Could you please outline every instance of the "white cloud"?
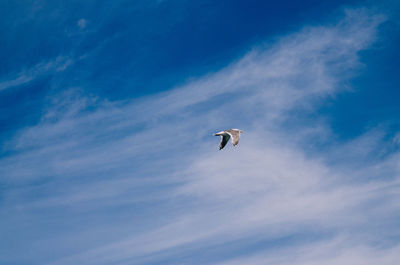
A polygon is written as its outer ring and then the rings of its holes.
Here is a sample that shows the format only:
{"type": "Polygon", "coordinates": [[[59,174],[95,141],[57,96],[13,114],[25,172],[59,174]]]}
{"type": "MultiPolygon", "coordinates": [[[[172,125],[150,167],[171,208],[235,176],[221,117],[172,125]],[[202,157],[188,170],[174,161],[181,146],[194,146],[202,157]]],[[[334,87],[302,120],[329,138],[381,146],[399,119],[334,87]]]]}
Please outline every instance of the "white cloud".
{"type": "Polygon", "coordinates": [[[269,264],[273,265],[284,264],[312,265],[323,264],[331,265],[335,264],[352,265],[365,265],[384,264],[386,265],[397,264],[400,256],[400,246],[381,249],[368,246],[352,242],[352,238],[339,237],[332,240],[328,240],[324,242],[312,243],[301,246],[297,246],[293,248],[289,247],[286,251],[290,251],[292,255],[287,255],[287,252],[278,251],[274,252],[259,254],[221,263],[218,265],[252,264],[253,265],[269,264]]]}
{"type": "MultiPolygon", "coordinates": [[[[283,38],[275,44],[256,48],[241,59],[224,69],[165,93],[127,102],[109,103],[64,94],[38,125],[20,132],[7,146],[17,154],[0,160],[0,173],[5,184],[24,187],[7,192],[4,202],[29,212],[44,209],[50,211],[64,207],[79,212],[132,205],[128,219],[108,220],[98,226],[83,225],[81,229],[98,240],[79,243],[80,234],[75,231],[60,231],[58,237],[67,237],[61,242],[50,235],[39,240],[50,245],[55,242],[70,250],[70,254],[55,261],[49,258],[51,264],[120,264],[170,258],[175,254],[207,247],[217,248],[221,245],[251,238],[258,240],[273,240],[301,233],[320,236],[314,244],[304,243],[300,237],[299,242],[281,246],[277,255],[258,253],[236,258],[229,257],[228,264],[264,264],[265,259],[273,264],[318,264],[327,257],[332,264],[361,263],[366,260],[364,254],[369,253],[371,261],[383,262],[398,258],[396,245],[379,250],[373,243],[384,239],[386,234],[396,228],[384,220],[392,220],[399,208],[399,161],[400,154],[396,153],[362,166],[353,167],[350,163],[330,163],[342,154],[354,153],[354,147],[365,148],[367,138],[372,142],[380,141],[379,134],[372,134],[347,144],[328,142],[329,129],[317,120],[309,120],[288,129],[282,125],[299,115],[314,111],[323,100],[342,91],[341,85],[359,65],[357,53],[372,43],[382,17],[369,13],[365,10],[352,10],[336,25],[324,27],[309,27],[283,38]],[[246,131],[237,149],[228,148],[218,152],[218,139],[211,136],[214,131],[236,126],[246,131]],[[310,142],[317,137],[339,150],[309,155],[298,142],[310,142]],[[29,198],[29,184],[46,178],[47,193],[29,198]],[[109,228],[114,236],[93,236],[105,234],[109,228]],[[81,111],[97,104],[97,110],[81,111]],[[385,223],[377,235],[376,225],[385,223]],[[131,222],[136,222],[140,229],[135,229],[131,222]],[[143,214],[135,214],[135,210],[143,210],[143,214]]],[[[46,251],[45,245],[36,244],[34,250],[39,253],[46,251]]],[[[358,163],[357,156],[353,154],[352,159],[358,163]]],[[[375,150],[377,146],[371,145],[367,147],[375,150]]]]}
{"type": "Polygon", "coordinates": [[[23,70],[17,74],[6,77],[0,79],[0,91],[26,84],[32,81],[45,75],[63,71],[73,63],[72,59],[64,56],[59,56],[55,58],[56,59],[41,62],[28,69],[23,70]]]}
{"type": "Polygon", "coordinates": [[[78,20],[77,24],[80,29],[85,29],[87,25],[87,20],[82,18],[78,20]]]}
{"type": "Polygon", "coordinates": [[[394,143],[398,145],[400,145],[400,133],[397,133],[393,139],[394,143]]]}

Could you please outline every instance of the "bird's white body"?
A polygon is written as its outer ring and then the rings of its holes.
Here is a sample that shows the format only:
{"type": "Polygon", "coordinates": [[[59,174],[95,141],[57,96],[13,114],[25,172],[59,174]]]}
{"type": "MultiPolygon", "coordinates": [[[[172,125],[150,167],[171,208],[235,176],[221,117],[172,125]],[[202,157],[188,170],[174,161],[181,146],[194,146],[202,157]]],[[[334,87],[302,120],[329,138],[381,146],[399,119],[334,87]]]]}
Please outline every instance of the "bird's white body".
{"type": "Polygon", "coordinates": [[[215,136],[221,136],[221,140],[219,148],[220,150],[223,149],[231,137],[232,137],[232,142],[233,146],[236,146],[238,143],[240,138],[240,134],[244,132],[243,131],[238,129],[227,129],[229,130],[222,131],[215,134],[215,136]]]}

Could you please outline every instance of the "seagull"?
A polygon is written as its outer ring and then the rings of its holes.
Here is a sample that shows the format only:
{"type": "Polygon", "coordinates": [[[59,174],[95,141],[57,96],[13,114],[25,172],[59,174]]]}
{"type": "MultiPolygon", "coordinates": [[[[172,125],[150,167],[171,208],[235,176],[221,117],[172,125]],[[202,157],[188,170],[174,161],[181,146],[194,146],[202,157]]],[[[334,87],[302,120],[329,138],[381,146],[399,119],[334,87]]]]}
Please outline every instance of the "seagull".
{"type": "Polygon", "coordinates": [[[229,130],[222,131],[215,134],[215,136],[221,136],[221,141],[219,146],[219,150],[223,149],[229,140],[230,137],[232,137],[232,142],[233,146],[235,146],[237,145],[239,141],[240,135],[244,131],[237,129],[227,129],[229,130]]]}

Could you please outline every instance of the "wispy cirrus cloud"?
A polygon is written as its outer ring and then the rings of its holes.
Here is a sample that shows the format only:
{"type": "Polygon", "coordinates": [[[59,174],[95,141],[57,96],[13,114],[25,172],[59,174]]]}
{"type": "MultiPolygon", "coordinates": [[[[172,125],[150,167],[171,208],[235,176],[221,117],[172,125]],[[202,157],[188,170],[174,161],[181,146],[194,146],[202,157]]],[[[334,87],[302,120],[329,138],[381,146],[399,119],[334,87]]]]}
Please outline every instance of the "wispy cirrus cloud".
{"type": "Polygon", "coordinates": [[[85,29],[87,25],[87,20],[83,18],[79,19],[77,22],[77,26],[81,29],[85,29]]]}
{"type": "Polygon", "coordinates": [[[12,228],[4,235],[10,237],[13,232],[16,244],[5,248],[10,253],[17,253],[22,244],[29,244],[31,249],[24,258],[10,255],[4,261],[26,263],[33,260],[50,264],[149,264],[163,261],[164,264],[189,263],[265,264],[316,264],[327,258],[333,264],[362,264],[367,251],[371,261],[391,262],[399,259],[397,241],[388,239],[387,234],[398,236],[399,166],[400,153],[394,152],[382,157],[372,157],[374,163],[364,163],[361,157],[353,154],[351,163],[341,160],[342,153],[352,155],[357,146],[373,152],[380,146],[366,146],[365,142],[384,142],[379,133],[373,133],[349,143],[330,142],[331,130],[317,119],[303,119],[301,123],[294,122],[300,116],[315,112],[324,100],[344,90],[342,85],[360,65],[357,54],[371,45],[376,37],[377,29],[384,17],[362,9],[346,11],[344,19],[331,26],[308,27],[282,38],[273,44],[261,45],[224,69],[167,92],[126,102],[108,102],[78,94],[72,90],[53,101],[39,125],[20,131],[7,145],[13,154],[0,160],[0,173],[3,185],[8,187],[4,195],[1,226],[12,228]],[[218,140],[210,136],[214,131],[235,126],[245,130],[239,149],[217,152],[218,140]],[[304,150],[304,144],[318,141],[336,147],[325,152],[304,150]],[[57,245],[56,254],[48,253],[48,247],[57,245]],[[21,241],[28,235],[32,240],[27,243],[21,241]],[[23,224],[22,218],[30,219],[29,225],[23,224]]]}
{"type": "Polygon", "coordinates": [[[74,62],[71,58],[63,56],[59,56],[52,60],[44,61],[39,63],[28,69],[23,70],[16,74],[7,76],[0,79],[0,91],[19,86],[23,85],[42,77],[46,75],[64,71],[67,68],[74,62]]]}
{"type": "Polygon", "coordinates": [[[248,264],[253,264],[255,265],[268,263],[269,264],[298,264],[302,265],[309,264],[341,264],[348,265],[353,264],[357,265],[380,264],[396,264],[398,257],[399,247],[379,248],[375,248],[370,246],[358,245],[359,242],[354,242],[351,238],[340,237],[324,242],[319,242],[307,244],[302,246],[290,247],[286,250],[292,252],[288,257],[287,253],[279,251],[279,250],[274,253],[265,253],[243,258],[239,258],[231,261],[220,263],[221,265],[248,264]]]}

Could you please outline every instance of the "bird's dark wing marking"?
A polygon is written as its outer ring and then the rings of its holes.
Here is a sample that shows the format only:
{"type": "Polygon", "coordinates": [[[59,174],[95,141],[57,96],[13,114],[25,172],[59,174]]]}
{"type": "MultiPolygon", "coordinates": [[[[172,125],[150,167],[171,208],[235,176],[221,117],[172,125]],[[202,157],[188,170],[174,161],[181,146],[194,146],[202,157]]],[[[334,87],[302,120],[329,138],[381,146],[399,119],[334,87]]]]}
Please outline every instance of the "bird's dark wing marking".
{"type": "Polygon", "coordinates": [[[221,136],[221,140],[219,148],[219,150],[223,149],[229,140],[230,136],[229,134],[224,134],[222,135],[221,136]]]}

